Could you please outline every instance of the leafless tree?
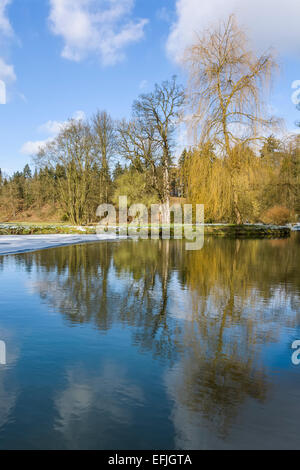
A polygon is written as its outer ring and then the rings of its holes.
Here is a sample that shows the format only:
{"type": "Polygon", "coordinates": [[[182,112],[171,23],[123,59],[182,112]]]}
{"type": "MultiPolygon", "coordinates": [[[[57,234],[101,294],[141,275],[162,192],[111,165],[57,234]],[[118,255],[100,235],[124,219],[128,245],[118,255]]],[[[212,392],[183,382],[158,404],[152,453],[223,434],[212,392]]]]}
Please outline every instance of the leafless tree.
{"type": "Polygon", "coordinates": [[[274,119],[266,117],[264,106],[264,94],[269,84],[276,65],[272,51],[258,57],[249,47],[247,39],[244,33],[238,26],[234,16],[230,16],[227,22],[220,24],[218,28],[211,31],[207,31],[190,47],[186,51],[184,60],[189,73],[188,98],[190,121],[197,136],[200,129],[200,143],[212,142],[221,156],[226,159],[230,169],[231,179],[230,183],[233,196],[234,211],[237,223],[242,223],[237,192],[234,181],[235,172],[239,171],[239,163],[234,155],[233,149],[241,148],[245,145],[251,145],[263,135],[263,129],[272,127],[275,123],[274,119]]]}
{"type": "Polygon", "coordinates": [[[170,170],[173,158],[173,134],[175,130],[175,126],[179,118],[184,99],[184,93],[182,87],[177,84],[176,76],[170,81],[165,81],[160,85],[156,85],[152,93],[142,95],[134,102],[133,109],[133,118],[130,123],[122,122],[119,127],[120,144],[120,153],[136,167],[141,164],[151,171],[152,178],[152,183],[156,189],[161,202],[164,208],[163,217],[165,223],[170,223],[170,170]]]}
{"type": "Polygon", "coordinates": [[[94,162],[93,141],[90,126],[83,121],[78,121],[72,120],[67,125],[54,140],[41,149],[35,159],[36,164],[40,167],[50,168],[54,170],[58,167],[62,168],[65,177],[58,179],[60,199],[64,206],[67,214],[71,222],[75,224],[80,224],[87,221],[88,202],[91,190],[92,169],[94,162]]]}
{"type": "Polygon", "coordinates": [[[99,201],[108,203],[111,184],[109,165],[116,152],[116,134],[115,123],[109,114],[105,111],[99,111],[92,117],[92,131],[94,138],[94,147],[96,160],[100,169],[100,188],[101,192],[99,201]]]}

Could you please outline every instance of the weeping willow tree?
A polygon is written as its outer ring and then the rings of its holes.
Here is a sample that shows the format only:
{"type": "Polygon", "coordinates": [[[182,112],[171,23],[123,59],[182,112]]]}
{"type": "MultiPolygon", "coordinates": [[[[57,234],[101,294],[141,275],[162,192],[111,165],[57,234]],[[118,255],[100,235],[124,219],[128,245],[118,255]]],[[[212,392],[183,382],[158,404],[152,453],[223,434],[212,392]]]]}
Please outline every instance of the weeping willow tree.
{"type": "Polygon", "coordinates": [[[275,61],[271,52],[258,56],[249,48],[248,41],[244,33],[238,26],[234,16],[230,16],[227,22],[222,24],[215,30],[206,32],[190,47],[186,50],[184,62],[189,74],[187,100],[191,125],[202,150],[193,154],[195,159],[201,156],[201,161],[193,163],[197,168],[198,181],[194,181],[196,187],[192,191],[199,191],[199,196],[213,214],[221,213],[230,216],[231,221],[240,224],[244,218],[240,196],[241,173],[249,168],[249,161],[243,156],[243,149],[256,145],[265,130],[276,125],[275,119],[267,117],[264,108],[264,96],[276,67],[275,61]],[[209,144],[214,146],[216,158],[212,160],[210,151],[206,154],[209,144]],[[204,183],[208,188],[203,188],[204,183]]]}
{"type": "MultiPolygon", "coordinates": [[[[188,178],[188,192],[189,200],[194,203],[201,203],[205,202],[206,212],[206,222],[229,222],[235,220],[235,214],[233,186],[230,184],[232,176],[230,166],[224,158],[219,158],[212,144],[208,143],[195,149],[190,153],[186,163],[188,178]]],[[[248,146],[238,146],[232,149],[231,160],[231,164],[240,165],[242,159],[242,169],[235,173],[236,194],[239,202],[239,211],[243,216],[243,220],[252,221],[258,221],[262,209],[262,205],[260,201],[261,193],[261,186],[264,178],[266,178],[269,170],[248,146]]]]}

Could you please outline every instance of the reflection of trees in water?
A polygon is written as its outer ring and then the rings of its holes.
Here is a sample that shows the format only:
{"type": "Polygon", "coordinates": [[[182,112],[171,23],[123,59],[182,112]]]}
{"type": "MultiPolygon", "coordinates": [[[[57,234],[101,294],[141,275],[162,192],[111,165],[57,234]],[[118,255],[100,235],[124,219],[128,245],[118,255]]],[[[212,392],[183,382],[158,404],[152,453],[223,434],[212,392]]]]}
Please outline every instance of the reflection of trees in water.
{"type": "Polygon", "coordinates": [[[165,380],[168,392],[174,403],[173,414],[173,420],[176,431],[176,448],[193,449],[214,448],[218,439],[226,439],[244,404],[250,398],[263,402],[267,399],[269,386],[263,370],[254,366],[253,357],[243,358],[236,352],[227,357],[223,355],[218,358],[214,358],[204,354],[199,344],[198,352],[194,350],[183,359],[166,374],[165,380]]]}
{"type": "Polygon", "coordinates": [[[172,356],[174,349],[172,328],[174,323],[171,318],[167,319],[168,289],[173,258],[179,256],[175,245],[159,241],[145,241],[144,242],[102,243],[90,245],[64,247],[59,249],[26,254],[19,258],[19,262],[25,262],[28,268],[33,262],[37,267],[37,280],[34,287],[45,301],[49,302],[51,306],[62,313],[67,320],[73,323],[93,322],[100,330],[107,330],[115,323],[123,323],[134,327],[134,341],[139,344],[142,348],[155,350],[155,354],[172,356]]]}
{"type": "Polygon", "coordinates": [[[208,238],[203,250],[198,252],[185,252],[183,242],[151,241],[112,243],[68,247],[31,254],[18,258],[28,265],[32,263],[37,266],[37,288],[41,296],[73,323],[93,322],[102,330],[106,330],[116,323],[132,326],[134,344],[151,351],[157,356],[174,360],[178,359],[176,367],[177,380],[173,381],[172,396],[177,406],[195,415],[200,414],[224,437],[248,396],[260,401],[266,400],[268,386],[260,360],[260,349],[263,344],[277,341],[282,326],[298,326],[299,296],[300,282],[297,262],[300,252],[300,245],[293,240],[275,241],[245,241],[219,240],[208,238]],[[171,313],[175,287],[182,290],[180,295],[189,299],[191,311],[177,318],[171,313]]]}
{"type": "Polygon", "coordinates": [[[169,286],[176,261],[180,255],[176,245],[167,241],[147,242],[124,244],[115,250],[113,258],[117,277],[128,278],[127,289],[127,294],[122,297],[120,308],[120,320],[134,326],[134,342],[149,350],[153,350],[154,354],[172,359],[176,349],[174,339],[176,323],[168,314],[169,286]]]}
{"type": "MultiPolygon", "coordinates": [[[[236,331],[235,335],[228,336],[220,334],[222,326],[217,324],[207,332],[207,324],[203,329],[192,322],[186,326],[183,344],[187,346],[175,368],[166,378],[170,394],[176,403],[174,413],[183,413],[188,421],[194,421],[196,416],[203,416],[207,421],[207,425],[217,430],[219,436],[226,437],[231,425],[238,414],[240,406],[250,397],[263,402],[267,396],[268,385],[266,376],[262,367],[257,360],[259,354],[252,337],[242,330],[236,331]]],[[[184,436],[189,441],[191,441],[191,435],[184,436]]]]}
{"type": "Polygon", "coordinates": [[[247,333],[253,343],[260,343],[276,339],[282,325],[294,327],[299,324],[299,320],[296,307],[299,303],[300,277],[297,261],[300,253],[300,248],[290,240],[272,241],[247,241],[215,240],[209,239],[204,250],[186,256],[184,271],[186,275],[186,282],[192,293],[193,303],[194,321],[205,323],[209,328],[208,333],[217,323],[218,327],[217,334],[221,343],[225,329],[243,325],[247,327],[247,333]]]}
{"type": "Polygon", "coordinates": [[[226,436],[241,404],[249,397],[261,401],[267,397],[267,384],[262,365],[259,364],[260,345],[277,341],[282,326],[299,326],[299,272],[296,261],[299,256],[299,248],[292,241],[271,242],[267,241],[236,241],[224,240],[220,241],[209,239],[204,250],[193,254],[189,252],[185,259],[185,281],[191,290],[193,299],[193,320],[185,326],[183,341],[184,349],[180,364],[177,369],[181,371],[177,385],[171,392],[178,406],[185,408],[187,412],[205,416],[222,437],[226,436]]]}
{"type": "Polygon", "coordinates": [[[110,328],[113,319],[107,314],[112,300],[107,298],[107,277],[109,273],[111,258],[110,244],[102,244],[98,246],[79,245],[53,250],[47,250],[25,255],[18,260],[25,259],[26,265],[35,265],[37,270],[35,288],[40,294],[43,300],[49,302],[51,306],[62,313],[69,322],[76,323],[94,322],[101,329],[106,330],[110,328]]]}

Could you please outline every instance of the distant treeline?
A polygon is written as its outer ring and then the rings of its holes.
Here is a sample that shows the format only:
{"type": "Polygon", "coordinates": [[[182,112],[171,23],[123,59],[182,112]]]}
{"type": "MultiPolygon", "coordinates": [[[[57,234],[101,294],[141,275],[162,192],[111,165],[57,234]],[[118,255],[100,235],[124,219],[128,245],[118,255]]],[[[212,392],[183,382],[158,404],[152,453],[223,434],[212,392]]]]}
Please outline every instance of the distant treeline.
{"type": "MultiPolygon", "coordinates": [[[[36,168],[33,174],[28,164],[22,172],[17,172],[11,177],[5,177],[0,173],[0,208],[1,220],[12,220],[21,215],[31,217],[44,215],[52,218],[77,224],[84,223],[92,223],[96,221],[96,210],[99,204],[106,202],[117,204],[119,195],[127,195],[129,204],[140,202],[149,205],[160,201],[159,195],[151,181],[151,171],[146,168],[137,169],[133,164],[122,165],[118,162],[113,165],[104,165],[100,159],[98,164],[93,164],[89,170],[79,176],[78,171],[74,169],[74,174],[69,174],[64,166],[57,164],[55,168],[49,167],[36,168]]],[[[236,149],[236,159],[242,161],[242,168],[239,172],[239,183],[238,188],[239,206],[245,222],[260,222],[281,224],[297,221],[300,213],[300,138],[295,136],[283,141],[271,137],[267,138],[261,148],[258,156],[249,148],[236,149]]],[[[183,151],[178,163],[170,165],[170,197],[184,202],[205,203],[206,222],[229,222],[234,221],[230,190],[225,162],[217,157],[212,148],[196,149],[183,151]]]]}
{"type": "Polygon", "coordinates": [[[164,222],[170,222],[170,205],[175,197],[187,202],[205,204],[206,222],[230,222],[240,224],[246,222],[261,222],[281,224],[300,220],[300,136],[295,134],[281,139],[277,138],[280,121],[266,115],[264,104],[266,88],[277,65],[270,53],[258,57],[249,47],[246,36],[231,15],[228,21],[210,32],[206,32],[186,51],[183,63],[190,77],[185,88],[177,83],[176,77],[155,86],[154,91],[140,96],[133,104],[131,120],[114,121],[107,112],[98,111],[90,120],[70,120],[53,141],[45,145],[34,158],[35,169],[33,175],[28,164],[23,170],[10,177],[0,174],[0,220],[11,220],[24,217],[66,220],[76,225],[95,222],[97,205],[104,203],[117,203],[119,195],[127,195],[129,203],[162,204],[164,222]],[[176,160],[176,137],[180,126],[186,125],[194,143],[176,160]]]}
{"type": "MultiPolygon", "coordinates": [[[[76,224],[85,224],[97,222],[96,211],[99,204],[106,203],[118,204],[118,197],[127,195],[129,205],[138,202],[143,203],[148,207],[153,203],[159,203],[159,198],[149,182],[147,173],[137,171],[132,164],[121,164],[117,162],[104,171],[102,167],[94,164],[86,176],[88,182],[83,194],[84,200],[80,197],[82,189],[79,187],[84,183],[82,174],[78,179],[75,172],[74,177],[69,178],[67,171],[63,166],[36,168],[33,172],[28,164],[24,167],[23,171],[18,171],[10,177],[4,176],[0,169],[0,221],[22,220],[29,218],[37,220],[44,219],[68,222],[76,224]],[[69,187],[72,198],[67,197],[69,187]],[[79,186],[76,191],[76,182],[79,186]]],[[[174,165],[171,169],[171,187],[170,196],[178,198],[183,194],[184,189],[180,179],[178,168],[174,165]]]]}

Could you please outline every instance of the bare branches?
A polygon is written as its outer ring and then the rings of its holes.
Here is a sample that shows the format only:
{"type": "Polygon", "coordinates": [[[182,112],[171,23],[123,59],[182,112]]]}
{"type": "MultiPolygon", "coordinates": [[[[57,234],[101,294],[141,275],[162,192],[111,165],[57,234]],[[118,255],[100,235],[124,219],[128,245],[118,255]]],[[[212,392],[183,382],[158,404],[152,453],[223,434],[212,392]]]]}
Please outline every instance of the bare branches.
{"type": "Polygon", "coordinates": [[[62,177],[57,179],[61,203],[69,219],[75,224],[87,223],[94,216],[95,210],[93,206],[97,206],[101,202],[107,201],[111,190],[109,165],[109,161],[115,150],[115,130],[113,121],[106,112],[96,114],[92,120],[92,123],[72,120],[64,127],[56,138],[41,149],[35,160],[36,165],[42,168],[50,169],[54,172],[61,168],[62,177]]]}
{"type": "Polygon", "coordinates": [[[116,133],[115,124],[113,120],[109,114],[105,111],[99,111],[92,117],[91,124],[95,141],[95,149],[97,153],[97,158],[103,167],[108,166],[109,162],[116,152],[116,133]]]}
{"type": "Polygon", "coordinates": [[[188,99],[189,111],[192,115],[191,123],[196,133],[200,130],[200,142],[203,146],[207,143],[213,143],[218,155],[224,158],[229,175],[228,182],[228,193],[232,195],[232,204],[234,208],[236,222],[240,224],[243,220],[240,208],[237,184],[240,165],[236,165],[236,159],[233,151],[237,148],[241,149],[246,145],[250,146],[262,136],[265,129],[269,129],[275,124],[275,120],[267,117],[264,108],[264,94],[267,89],[276,65],[272,54],[268,53],[258,57],[249,48],[246,36],[243,31],[239,29],[234,16],[230,16],[226,23],[220,24],[218,28],[212,31],[207,31],[201,38],[199,35],[197,42],[185,51],[185,64],[189,72],[188,99]]]}
{"type": "Polygon", "coordinates": [[[179,118],[184,98],[183,88],[177,84],[176,77],[173,77],[171,81],[165,81],[160,85],[156,85],[152,93],[141,95],[139,99],[134,102],[133,109],[133,117],[132,121],[128,123],[123,121],[118,125],[119,143],[119,152],[138,170],[144,168],[151,173],[151,180],[157,191],[161,202],[168,203],[170,198],[170,188],[169,173],[172,161],[172,157],[173,141],[172,137],[179,118]]]}
{"type": "Polygon", "coordinates": [[[230,16],[227,22],[222,24],[214,31],[207,31],[202,37],[198,37],[197,43],[188,48],[185,55],[185,64],[189,71],[188,104],[193,116],[192,122],[195,127],[200,130],[200,140],[204,142],[213,140],[216,134],[221,134],[222,138],[218,143],[220,152],[225,156],[229,156],[232,148],[238,142],[256,140],[258,135],[263,129],[273,127],[276,121],[265,116],[264,107],[264,94],[268,87],[276,66],[274,58],[271,52],[258,57],[249,49],[247,39],[244,34],[238,27],[234,16],[230,16]]]}

